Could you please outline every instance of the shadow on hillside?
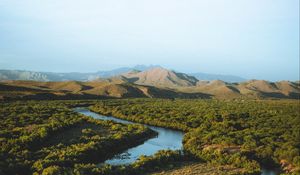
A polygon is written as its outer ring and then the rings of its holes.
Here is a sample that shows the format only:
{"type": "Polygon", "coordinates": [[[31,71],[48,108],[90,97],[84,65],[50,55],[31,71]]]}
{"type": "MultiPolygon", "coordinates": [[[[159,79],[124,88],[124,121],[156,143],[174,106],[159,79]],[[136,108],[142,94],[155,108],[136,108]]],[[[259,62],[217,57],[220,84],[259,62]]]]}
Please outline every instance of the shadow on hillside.
{"type": "Polygon", "coordinates": [[[0,84],[0,91],[35,91],[42,92],[46,92],[49,90],[37,89],[28,87],[14,86],[2,84],[0,84]]]}
{"type": "Polygon", "coordinates": [[[212,95],[203,93],[190,93],[178,92],[171,90],[163,89],[159,89],[154,87],[148,86],[148,92],[151,96],[153,98],[186,98],[190,99],[194,98],[203,99],[209,99],[213,97],[212,95]]]}
{"type": "Polygon", "coordinates": [[[263,97],[272,98],[279,98],[283,99],[281,98],[290,99],[299,99],[300,95],[299,93],[290,93],[288,96],[284,94],[276,92],[260,92],[263,97]]]}

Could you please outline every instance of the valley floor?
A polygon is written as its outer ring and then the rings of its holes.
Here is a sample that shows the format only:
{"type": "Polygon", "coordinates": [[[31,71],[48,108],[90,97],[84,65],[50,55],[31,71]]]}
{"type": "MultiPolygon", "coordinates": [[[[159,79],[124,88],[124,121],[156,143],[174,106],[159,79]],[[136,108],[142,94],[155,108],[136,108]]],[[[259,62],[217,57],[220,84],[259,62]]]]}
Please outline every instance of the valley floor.
{"type": "Polygon", "coordinates": [[[155,136],[154,132],[140,125],[125,125],[107,121],[96,120],[86,116],[80,115],[72,111],[72,106],[77,105],[76,101],[71,102],[51,101],[25,101],[19,102],[0,103],[0,174],[8,175],[19,174],[59,174],[79,172],[83,167],[88,166],[92,163],[100,163],[116,154],[140,143],[145,139],[155,136]]]}
{"type": "Polygon", "coordinates": [[[245,169],[240,168],[232,167],[234,166],[224,165],[226,166],[214,165],[205,163],[201,163],[189,162],[191,163],[186,163],[179,167],[174,168],[169,170],[160,171],[160,172],[153,173],[150,175],[236,175],[243,174],[243,170],[245,169]]]}
{"type": "Polygon", "coordinates": [[[300,170],[300,139],[299,131],[300,125],[299,100],[187,100],[177,99],[173,100],[163,99],[113,99],[115,100],[63,101],[13,101],[0,103],[0,174],[12,175],[17,174],[75,174],[98,175],[136,175],[153,173],[150,175],[205,175],[222,174],[227,175],[260,174],[261,163],[281,168],[288,174],[299,174],[300,170]],[[162,150],[151,156],[141,156],[139,160],[127,166],[116,166],[106,165],[99,167],[100,163],[118,153],[140,144],[145,140],[156,135],[151,129],[138,124],[127,125],[108,121],[97,120],[80,114],[71,109],[78,106],[84,106],[97,113],[141,123],[184,131],[183,146],[183,151],[162,150]]]}

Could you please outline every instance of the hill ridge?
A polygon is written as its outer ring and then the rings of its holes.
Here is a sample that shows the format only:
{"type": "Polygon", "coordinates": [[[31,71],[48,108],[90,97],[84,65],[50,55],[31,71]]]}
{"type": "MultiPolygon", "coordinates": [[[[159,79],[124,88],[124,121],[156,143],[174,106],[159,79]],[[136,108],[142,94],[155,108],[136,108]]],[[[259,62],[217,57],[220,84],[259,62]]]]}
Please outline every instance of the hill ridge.
{"type": "MultiPolygon", "coordinates": [[[[111,70],[105,71],[100,71],[89,73],[70,72],[66,73],[44,72],[33,71],[21,70],[0,70],[0,80],[24,80],[45,81],[87,81],[96,80],[100,78],[103,79],[109,78],[121,75],[135,70],[143,72],[155,68],[163,68],[163,67],[156,65],[144,66],[146,65],[138,65],[133,67],[123,67],[111,70]]],[[[245,79],[236,76],[220,75],[215,74],[195,73],[183,73],[186,75],[192,76],[199,80],[211,80],[220,79],[224,81],[233,82],[238,82],[245,81],[245,79]]],[[[178,71],[171,70],[174,72],[179,73],[178,71]]]]}
{"type": "Polygon", "coordinates": [[[253,80],[241,83],[229,83],[217,80],[215,81],[198,83],[193,86],[181,86],[165,87],[142,84],[137,84],[129,82],[127,80],[121,81],[113,80],[108,81],[107,79],[101,80],[84,82],[76,81],[54,82],[22,81],[12,81],[14,80],[0,82],[0,99],[65,99],[116,98],[219,98],[223,99],[242,98],[262,99],[267,98],[280,98],[299,99],[300,95],[300,84],[297,82],[282,81],[278,82],[272,82],[257,80],[253,80]]]}

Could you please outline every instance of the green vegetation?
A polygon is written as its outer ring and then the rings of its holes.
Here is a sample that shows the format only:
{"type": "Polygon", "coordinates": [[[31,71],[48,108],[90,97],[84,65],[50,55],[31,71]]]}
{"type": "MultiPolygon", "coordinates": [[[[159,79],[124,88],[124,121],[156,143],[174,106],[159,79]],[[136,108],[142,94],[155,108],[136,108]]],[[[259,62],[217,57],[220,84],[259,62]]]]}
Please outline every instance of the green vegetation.
{"type": "Polygon", "coordinates": [[[250,173],[256,173],[260,170],[259,163],[270,166],[276,166],[281,165],[283,169],[287,172],[296,174],[300,172],[300,126],[299,101],[277,100],[251,100],[246,101],[242,100],[233,100],[229,101],[223,100],[174,100],[152,99],[137,99],[129,100],[126,99],[122,100],[104,100],[89,108],[96,112],[121,118],[137,122],[166,127],[187,131],[184,138],[184,150],[199,159],[217,164],[227,164],[246,169],[250,173]]]}
{"type": "Polygon", "coordinates": [[[115,99],[113,100],[91,101],[27,101],[5,102],[0,103],[0,174],[69,174],[126,175],[143,174],[158,172],[169,174],[189,172],[194,169],[196,172],[216,174],[259,174],[261,163],[265,166],[280,166],[289,174],[298,174],[300,170],[300,126],[299,101],[293,100],[177,100],[155,99],[115,99]],[[88,106],[93,111],[106,115],[111,115],[136,122],[171,128],[185,132],[183,143],[184,151],[173,151],[167,150],[161,151],[152,156],[143,156],[137,161],[130,165],[116,166],[98,164],[114,155],[142,142],[156,134],[141,125],[130,125],[118,124],[111,121],[104,121],[81,115],[71,109],[77,106],[88,106]],[[201,164],[193,162],[200,160],[201,164]]]}
{"type": "Polygon", "coordinates": [[[84,165],[78,164],[72,171],[78,174],[100,175],[135,175],[144,174],[155,171],[160,170],[167,167],[171,168],[174,166],[175,162],[179,162],[185,160],[185,156],[179,151],[162,150],[158,152],[152,156],[142,156],[135,162],[129,165],[125,165],[115,166],[107,165],[103,167],[98,167],[94,164],[84,165]]]}
{"type": "Polygon", "coordinates": [[[227,165],[218,165],[207,163],[187,162],[183,164],[172,168],[153,173],[150,175],[238,175],[245,174],[242,168],[238,168],[233,166],[227,165]]]}
{"type": "Polygon", "coordinates": [[[135,145],[140,144],[142,141],[155,135],[155,133],[141,125],[127,125],[119,124],[109,121],[96,120],[73,112],[70,108],[79,105],[89,105],[91,102],[63,101],[26,101],[20,102],[0,103],[0,174],[59,174],[63,172],[71,174],[79,165],[85,167],[93,163],[98,163],[103,161],[117,153],[135,145]]]}

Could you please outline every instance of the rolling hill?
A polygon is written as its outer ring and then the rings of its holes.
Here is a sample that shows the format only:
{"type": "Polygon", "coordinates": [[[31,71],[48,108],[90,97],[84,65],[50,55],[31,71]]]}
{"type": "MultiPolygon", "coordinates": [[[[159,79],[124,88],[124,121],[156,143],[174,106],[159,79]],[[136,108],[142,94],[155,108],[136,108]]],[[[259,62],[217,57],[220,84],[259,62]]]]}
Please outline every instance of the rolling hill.
{"type": "Polygon", "coordinates": [[[198,81],[196,78],[183,73],[180,73],[162,68],[161,67],[157,67],[144,71],[132,71],[122,75],[125,77],[131,82],[136,84],[147,85],[163,87],[167,87],[186,86],[195,86],[198,81]]]}
{"type": "Polygon", "coordinates": [[[99,71],[90,73],[86,73],[72,72],[66,73],[44,72],[40,72],[21,70],[0,70],[0,80],[23,80],[44,81],[88,81],[95,80],[101,78],[108,78],[120,75],[127,72],[138,69],[139,70],[143,71],[157,66],[150,66],[138,65],[132,68],[128,67],[123,67],[107,71],[99,71]]]}
{"type": "MultiPolygon", "coordinates": [[[[143,72],[152,69],[157,68],[161,68],[160,66],[152,65],[148,66],[142,65],[138,65],[133,67],[123,67],[111,70],[105,71],[100,71],[88,73],[71,72],[67,73],[44,72],[40,72],[21,70],[0,70],[0,80],[23,80],[44,81],[90,81],[100,79],[106,79],[125,74],[129,72],[139,71],[143,72]]],[[[192,76],[200,80],[222,80],[228,82],[238,82],[245,81],[245,79],[236,76],[226,75],[207,74],[203,73],[193,73],[189,74],[184,75],[192,76]]],[[[178,76],[180,76],[180,73],[173,71],[178,76]]]]}
{"type": "Polygon", "coordinates": [[[0,99],[4,100],[17,99],[92,99],[115,98],[210,98],[210,95],[202,93],[191,93],[179,92],[175,90],[169,89],[165,89],[152,86],[140,85],[129,83],[117,83],[114,81],[106,81],[108,80],[100,81],[80,82],[76,81],[56,82],[49,82],[27,81],[6,81],[0,82],[0,99]]]}
{"type": "Polygon", "coordinates": [[[0,82],[0,99],[8,100],[11,99],[92,99],[115,98],[217,98],[221,99],[244,98],[258,99],[273,98],[277,99],[281,98],[292,99],[299,99],[300,93],[300,87],[299,82],[282,81],[280,82],[270,82],[262,80],[252,80],[240,83],[228,83],[220,80],[208,81],[201,81],[195,82],[193,78],[182,75],[178,75],[177,73],[170,71],[153,69],[146,72],[135,72],[131,77],[120,76],[109,79],[101,79],[93,81],[84,82],[76,81],[52,82],[26,81],[14,81],[12,80],[0,82]],[[151,73],[159,71],[161,76],[156,77],[152,77],[151,73]]]}
{"type": "Polygon", "coordinates": [[[148,67],[138,66],[137,68],[142,70],[127,68],[120,69],[110,72],[106,75],[114,75],[107,78],[102,78],[98,75],[101,73],[93,74],[67,73],[61,74],[49,73],[8,71],[0,71],[0,77],[6,79],[10,78],[14,80],[4,80],[0,81],[0,99],[74,99],[121,98],[211,98],[220,98],[224,99],[233,98],[251,98],[255,99],[272,98],[282,98],[299,99],[300,92],[299,81],[295,82],[288,81],[272,82],[261,80],[252,80],[233,83],[220,80],[211,80],[213,81],[199,80],[192,76],[170,70],[157,66],[152,66],[148,67]],[[76,79],[77,75],[81,81],[67,80],[70,79],[76,79]],[[16,79],[27,79],[25,81],[16,79]],[[94,79],[91,81],[86,81],[89,79],[94,79]],[[51,79],[56,81],[47,81],[51,79]]]}

